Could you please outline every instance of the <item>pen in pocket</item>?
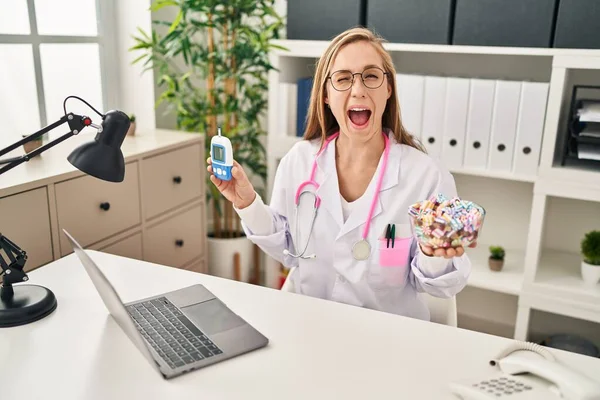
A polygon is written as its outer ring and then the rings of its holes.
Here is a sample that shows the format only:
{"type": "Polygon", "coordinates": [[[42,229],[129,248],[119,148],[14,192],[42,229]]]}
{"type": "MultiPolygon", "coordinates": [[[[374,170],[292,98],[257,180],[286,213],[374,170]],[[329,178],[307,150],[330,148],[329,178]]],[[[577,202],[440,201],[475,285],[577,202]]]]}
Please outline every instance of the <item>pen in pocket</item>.
{"type": "Polygon", "coordinates": [[[392,243],[392,248],[394,248],[395,240],[395,224],[388,224],[386,230],[386,237],[385,235],[386,241],[386,248],[390,248],[390,239],[392,243]]]}

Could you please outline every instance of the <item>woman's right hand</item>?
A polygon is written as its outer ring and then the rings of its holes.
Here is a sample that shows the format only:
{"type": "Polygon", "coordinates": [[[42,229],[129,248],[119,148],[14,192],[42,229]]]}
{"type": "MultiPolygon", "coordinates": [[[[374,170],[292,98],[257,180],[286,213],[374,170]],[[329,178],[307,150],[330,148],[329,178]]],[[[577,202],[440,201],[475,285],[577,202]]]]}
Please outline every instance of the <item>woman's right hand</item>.
{"type": "Polygon", "coordinates": [[[207,161],[208,166],[207,170],[210,174],[210,180],[224,196],[228,200],[238,209],[242,209],[250,205],[254,201],[256,194],[254,187],[253,187],[241,165],[234,160],[231,172],[232,177],[230,181],[221,180],[214,175],[212,169],[212,160],[208,156],[207,161]]]}

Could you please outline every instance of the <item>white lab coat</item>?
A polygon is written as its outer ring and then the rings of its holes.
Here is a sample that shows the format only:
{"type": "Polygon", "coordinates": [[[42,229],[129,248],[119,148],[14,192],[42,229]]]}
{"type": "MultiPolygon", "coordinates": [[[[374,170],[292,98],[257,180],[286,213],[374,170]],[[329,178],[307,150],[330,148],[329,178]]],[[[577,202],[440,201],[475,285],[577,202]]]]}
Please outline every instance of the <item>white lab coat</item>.
{"type": "Polygon", "coordinates": [[[467,254],[449,260],[441,257],[429,257],[423,253],[410,233],[409,206],[436,193],[442,193],[450,198],[457,195],[453,177],[429,156],[411,147],[398,143],[389,134],[391,147],[387,166],[368,234],[371,251],[370,258],[363,261],[354,260],[351,251],[353,244],[360,239],[369,211],[381,166],[381,161],[364,195],[356,201],[346,222],[343,221],[341,196],[339,190],[335,159],[335,142],[331,143],[318,159],[315,179],[321,186],[316,192],[322,199],[305,255],[316,254],[314,259],[299,259],[283,255],[284,248],[294,253],[300,252],[305,245],[312,217],[313,199],[311,195],[302,196],[298,217],[300,241],[295,237],[294,198],[298,186],[308,179],[314,158],[319,148],[319,142],[300,141],[281,160],[276,173],[270,205],[266,206],[258,195],[251,205],[238,211],[247,237],[269,255],[289,267],[298,267],[293,275],[295,291],[306,295],[426,320],[429,320],[429,310],[417,293],[425,292],[438,297],[450,297],[463,290],[472,268],[467,254]],[[395,250],[386,248],[385,231],[389,223],[396,224],[395,250]],[[388,256],[386,266],[380,265],[380,256],[389,251],[397,252],[388,256]],[[401,248],[410,248],[406,257],[401,257],[401,248]]]}

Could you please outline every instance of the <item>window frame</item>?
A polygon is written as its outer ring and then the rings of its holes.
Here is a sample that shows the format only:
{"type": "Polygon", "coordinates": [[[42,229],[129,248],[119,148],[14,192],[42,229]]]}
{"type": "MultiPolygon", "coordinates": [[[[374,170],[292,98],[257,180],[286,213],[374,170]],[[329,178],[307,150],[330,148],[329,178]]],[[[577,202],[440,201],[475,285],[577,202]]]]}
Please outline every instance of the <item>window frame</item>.
{"type": "MultiPolygon", "coordinates": [[[[118,104],[118,93],[119,81],[116,39],[116,25],[111,23],[116,18],[115,0],[95,0],[98,36],[56,35],[39,35],[37,27],[37,20],[35,10],[35,0],[26,0],[28,11],[30,30],[30,34],[0,34],[0,44],[26,44],[32,47],[34,69],[41,129],[56,121],[48,121],[41,64],[40,44],[80,44],[91,43],[98,44],[101,76],[101,88],[103,105],[106,109],[99,112],[107,112],[111,104],[118,104]]],[[[98,109],[100,105],[91,104],[98,109]]]]}

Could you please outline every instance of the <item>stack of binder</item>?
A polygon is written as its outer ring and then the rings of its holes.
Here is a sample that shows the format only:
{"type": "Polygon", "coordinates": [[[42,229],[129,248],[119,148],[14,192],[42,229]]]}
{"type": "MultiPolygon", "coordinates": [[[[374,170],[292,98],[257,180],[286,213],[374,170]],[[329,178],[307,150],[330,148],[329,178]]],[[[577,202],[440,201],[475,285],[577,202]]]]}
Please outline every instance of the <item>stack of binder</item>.
{"type": "Polygon", "coordinates": [[[403,124],[409,132],[421,140],[429,155],[442,161],[445,166],[452,170],[468,169],[473,170],[485,170],[531,176],[536,174],[539,162],[549,84],[545,82],[518,81],[397,74],[397,86],[403,124]]]}
{"type": "Polygon", "coordinates": [[[561,162],[563,166],[568,165],[590,165],[600,169],[600,87],[596,86],[576,85],[573,88],[568,125],[568,133],[565,140],[561,162]],[[586,93],[587,97],[581,98],[581,93],[586,93]]]}
{"type": "Polygon", "coordinates": [[[306,126],[307,119],[310,102],[310,97],[313,84],[313,77],[305,77],[307,78],[302,78],[297,81],[297,111],[296,134],[297,137],[303,137],[306,126]]]}
{"type": "MultiPolygon", "coordinates": [[[[549,82],[538,82],[420,75],[397,73],[397,89],[402,121],[406,129],[423,143],[429,155],[440,160],[450,171],[471,170],[486,170],[500,173],[531,177],[537,174],[540,157],[549,86],[549,82]]],[[[293,82],[279,83],[278,104],[279,130],[287,136],[301,137],[304,132],[308,108],[313,81],[312,77],[303,77],[293,82]]]]}

